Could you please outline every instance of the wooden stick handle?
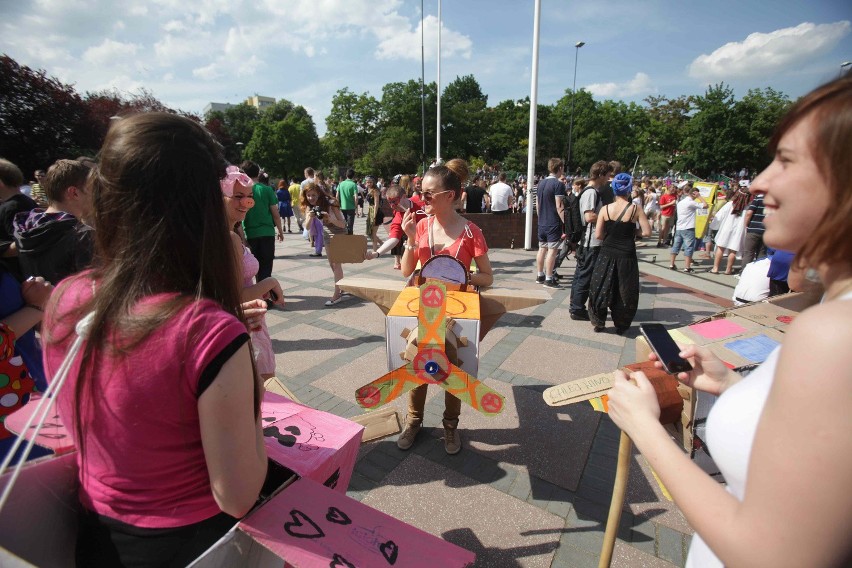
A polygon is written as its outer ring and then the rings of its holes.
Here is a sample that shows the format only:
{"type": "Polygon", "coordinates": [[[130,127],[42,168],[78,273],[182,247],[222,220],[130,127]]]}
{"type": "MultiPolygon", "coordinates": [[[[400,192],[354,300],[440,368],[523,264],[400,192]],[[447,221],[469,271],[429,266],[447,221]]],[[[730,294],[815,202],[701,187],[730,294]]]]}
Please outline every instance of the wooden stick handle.
{"type": "Polygon", "coordinates": [[[632,448],[632,441],[626,433],[622,431],[620,437],[616,474],[604,538],[598,568],[609,568],[611,562],[624,502],[629,473],[632,448]]]}

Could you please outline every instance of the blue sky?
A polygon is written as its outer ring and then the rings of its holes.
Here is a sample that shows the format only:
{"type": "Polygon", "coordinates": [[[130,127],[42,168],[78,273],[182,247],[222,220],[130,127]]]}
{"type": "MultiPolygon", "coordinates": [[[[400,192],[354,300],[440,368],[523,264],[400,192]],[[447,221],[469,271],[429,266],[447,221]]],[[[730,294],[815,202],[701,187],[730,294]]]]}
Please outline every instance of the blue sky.
{"type": "MultiPolygon", "coordinates": [[[[168,105],[197,113],[210,101],[237,103],[254,94],[285,98],[308,108],[322,135],[334,92],[343,87],[380,97],[383,84],[420,78],[420,0],[0,0],[0,50],[25,65],[43,69],[83,92],[113,87],[132,92],[143,86],[168,105]]],[[[539,103],[552,104],[572,85],[576,41],[587,42],[580,50],[576,86],[590,90],[596,97],[638,101],[652,95],[702,94],[707,86],[724,80],[741,96],[750,88],[773,87],[795,98],[837,74],[841,63],[852,59],[852,4],[846,0],[707,1],[621,0],[582,1],[542,0],[539,64],[539,103]]],[[[530,0],[443,0],[441,80],[443,87],[458,75],[474,74],[492,105],[506,99],[520,99],[530,94],[534,2],[530,0]]],[[[425,0],[426,81],[436,80],[438,0],[425,0]]]]}

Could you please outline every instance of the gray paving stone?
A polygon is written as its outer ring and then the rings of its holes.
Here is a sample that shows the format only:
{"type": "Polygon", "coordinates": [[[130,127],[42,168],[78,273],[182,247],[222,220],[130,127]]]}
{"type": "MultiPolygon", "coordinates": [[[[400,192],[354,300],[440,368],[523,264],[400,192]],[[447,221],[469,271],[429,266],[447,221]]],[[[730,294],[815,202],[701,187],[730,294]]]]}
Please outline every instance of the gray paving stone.
{"type": "Polygon", "coordinates": [[[508,492],[508,494],[521,500],[526,501],[530,495],[532,488],[530,476],[527,472],[522,470],[518,474],[514,482],[508,492]]]}
{"type": "Polygon", "coordinates": [[[657,556],[678,566],[683,566],[685,562],[684,551],[683,534],[661,525],[657,525],[657,556]]]}

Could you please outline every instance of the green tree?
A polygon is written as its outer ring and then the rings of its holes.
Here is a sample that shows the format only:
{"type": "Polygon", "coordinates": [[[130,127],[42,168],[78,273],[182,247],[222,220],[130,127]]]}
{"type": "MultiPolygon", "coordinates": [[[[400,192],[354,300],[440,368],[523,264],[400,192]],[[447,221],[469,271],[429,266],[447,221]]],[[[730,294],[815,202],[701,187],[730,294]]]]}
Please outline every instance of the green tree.
{"type": "Polygon", "coordinates": [[[323,139],[323,150],[325,154],[325,163],[346,166],[353,164],[368,153],[371,141],[376,134],[379,121],[381,106],[375,98],[365,93],[359,95],[352,92],[346,87],[336,92],[332,100],[332,108],[326,120],[327,131],[323,139]]]}
{"type": "Polygon", "coordinates": [[[302,106],[295,106],[290,101],[281,100],[273,107],[263,112],[261,118],[254,128],[252,137],[245,149],[245,157],[259,163],[271,176],[285,178],[299,176],[306,165],[319,163],[322,156],[321,148],[314,121],[302,106]]]}
{"type": "Polygon", "coordinates": [[[380,129],[385,129],[391,127],[401,127],[414,135],[414,149],[418,157],[418,164],[426,163],[426,157],[434,152],[436,140],[437,86],[435,81],[424,85],[424,111],[425,119],[421,119],[421,96],[420,81],[410,80],[406,82],[387,83],[382,90],[380,129]],[[425,156],[423,149],[423,136],[425,124],[425,156]]]}
{"type": "Polygon", "coordinates": [[[735,106],[733,92],[730,87],[722,83],[708,88],[704,96],[697,96],[691,99],[696,112],[687,124],[684,137],[685,165],[688,170],[701,177],[707,177],[715,172],[730,171],[737,168],[736,148],[742,135],[741,124],[737,122],[734,110],[735,106]]]}
{"type": "Polygon", "coordinates": [[[75,158],[80,152],[76,129],[85,115],[85,107],[81,98],[72,87],[48,76],[45,71],[22,66],[6,55],[0,55],[0,148],[0,155],[18,165],[27,177],[36,169],[45,169],[58,158],[75,158]]]}
{"type": "Polygon", "coordinates": [[[487,107],[487,95],[483,94],[480,86],[472,74],[459,77],[447,85],[442,96],[442,157],[447,158],[459,157],[465,159],[481,155],[482,147],[482,141],[486,134],[485,111],[487,107]]]}
{"type": "Polygon", "coordinates": [[[244,151],[253,136],[255,127],[260,123],[260,111],[255,107],[244,103],[232,106],[224,111],[212,111],[205,116],[205,125],[224,147],[226,159],[232,163],[239,163],[243,158],[244,151]]]}
{"type": "Polygon", "coordinates": [[[481,142],[482,155],[486,163],[491,164],[502,163],[504,168],[519,171],[526,171],[526,155],[528,143],[529,123],[529,97],[518,100],[508,100],[502,101],[495,106],[486,110],[484,122],[486,126],[486,131],[481,142]]]}
{"type": "Polygon", "coordinates": [[[418,142],[420,137],[409,129],[399,126],[387,126],[371,140],[370,151],[355,163],[358,171],[374,173],[388,179],[392,178],[397,173],[416,171],[419,163],[419,153],[418,142]]]}
{"type": "Polygon", "coordinates": [[[771,160],[767,152],[768,143],[777,123],[789,108],[791,102],[788,96],[771,88],[764,89],[752,89],[739,101],[735,105],[734,113],[737,121],[745,126],[745,138],[743,146],[738,154],[739,166],[748,168],[752,172],[757,172],[765,168],[771,160]]]}

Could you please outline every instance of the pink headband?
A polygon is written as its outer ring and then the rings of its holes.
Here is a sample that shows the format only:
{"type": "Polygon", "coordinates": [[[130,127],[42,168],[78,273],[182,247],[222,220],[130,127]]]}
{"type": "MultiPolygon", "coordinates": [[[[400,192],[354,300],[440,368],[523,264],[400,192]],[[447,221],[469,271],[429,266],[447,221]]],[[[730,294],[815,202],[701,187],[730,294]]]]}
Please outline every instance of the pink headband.
{"type": "Polygon", "coordinates": [[[226,176],[220,180],[221,189],[223,194],[229,197],[233,197],[234,188],[234,184],[238,182],[243,186],[247,188],[252,188],[253,185],[250,177],[244,173],[236,166],[231,165],[226,168],[226,176]]]}

